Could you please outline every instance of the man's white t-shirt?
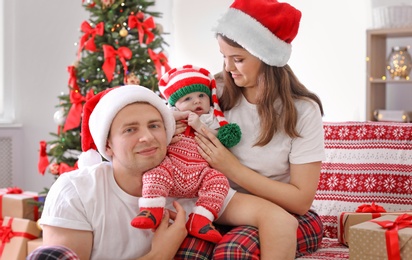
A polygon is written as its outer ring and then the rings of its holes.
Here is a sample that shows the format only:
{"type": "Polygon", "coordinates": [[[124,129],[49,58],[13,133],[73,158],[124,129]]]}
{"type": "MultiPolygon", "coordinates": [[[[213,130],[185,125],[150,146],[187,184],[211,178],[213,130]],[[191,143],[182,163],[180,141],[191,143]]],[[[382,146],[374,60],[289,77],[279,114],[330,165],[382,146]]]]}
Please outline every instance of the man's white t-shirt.
{"type": "MultiPolygon", "coordinates": [[[[131,226],[130,222],[139,213],[139,197],[132,196],[123,191],[117,184],[114,177],[111,163],[105,162],[92,167],[81,169],[61,175],[52,186],[47,194],[45,206],[39,224],[71,229],[93,231],[93,247],[91,258],[101,260],[107,259],[113,260],[134,259],[144,255],[149,252],[153,234],[152,230],[138,229],[131,226]]],[[[197,198],[181,198],[177,199],[185,209],[187,214],[191,213],[197,198]]],[[[222,208],[222,212],[235,192],[231,189],[222,208]]],[[[173,209],[171,202],[177,198],[168,198],[166,208],[173,209]]]]}

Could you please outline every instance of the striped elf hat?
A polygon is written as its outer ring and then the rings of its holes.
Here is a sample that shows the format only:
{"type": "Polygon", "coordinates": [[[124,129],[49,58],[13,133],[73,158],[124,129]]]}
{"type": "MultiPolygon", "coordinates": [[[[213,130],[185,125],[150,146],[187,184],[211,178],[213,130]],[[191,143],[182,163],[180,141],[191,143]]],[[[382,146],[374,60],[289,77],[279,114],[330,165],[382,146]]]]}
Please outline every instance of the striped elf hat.
{"type": "Polygon", "coordinates": [[[217,98],[216,82],[212,74],[208,70],[191,65],[186,65],[179,68],[174,68],[170,70],[162,76],[159,82],[159,89],[164,98],[167,100],[170,106],[174,106],[177,100],[190,93],[197,92],[202,92],[207,94],[211,98],[213,105],[213,112],[219,123],[220,127],[218,131],[217,137],[223,145],[229,148],[238,144],[241,138],[241,132],[240,127],[236,124],[227,122],[219,105],[218,96],[217,98]]]}

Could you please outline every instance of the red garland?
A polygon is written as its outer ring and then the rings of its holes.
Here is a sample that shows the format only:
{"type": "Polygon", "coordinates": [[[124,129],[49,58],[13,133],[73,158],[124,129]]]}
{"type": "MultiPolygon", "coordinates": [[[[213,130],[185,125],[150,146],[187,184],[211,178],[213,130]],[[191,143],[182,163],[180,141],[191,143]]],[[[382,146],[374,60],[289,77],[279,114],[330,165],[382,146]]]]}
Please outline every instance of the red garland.
{"type": "Polygon", "coordinates": [[[81,122],[81,115],[83,106],[83,102],[85,102],[94,96],[94,92],[91,88],[88,93],[87,92],[86,97],[83,97],[79,91],[71,90],[70,93],[70,101],[72,105],[67,116],[63,131],[65,132],[68,130],[73,129],[79,126],[81,122]]]}
{"type": "Polygon", "coordinates": [[[38,162],[38,170],[40,174],[44,175],[46,169],[49,164],[48,156],[47,155],[46,148],[47,144],[46,141],[42,140],[43,141],[40,141],[39,161],[38,162]]]}
{"type": "Polygon", "coordinates": [[[146,33],[147,37],[147,38],[145,43],[148,44],[152,42],[155,36],[154,35],[151,31],[151,29],[153,29],[156,27],[152,16],[148,18],[143,22],[140,21],[143,20],[144,16],[145,15],[141,12],[137,13],[139,14],[134,15],[130,15],[128,18],[128,22],[129,28],[137,28],[139,37],[139,41],[141,45],[143,42],[143,38],[146,33]]]}
{"type": "Polygon", "coordinates": [[[96,36],[97,35],[102,36],[104,33],[104,23],[102,22],[98,23],[95,28],[91,27],[89,23],[85,20],[81,25],[81,31],[85,33],[84,34],[81,38],[80,40],[78,52],[78,59],[80,59],[81,52],[83,48],[90,51],[95,52],[96,50],[96,46],[94,40],[96,36]]]}
{"type": "Polygon", "coordinates": [[[168,60],[166,56],[161,52],[157,54],[151,49],[149,47],[148,52],[150,57],[154,63],[157,73],[158,80],[160,80],[160,79],[162,75],[162,69],[161,71],[162,66],[165,67],[165,72],[169,71],[171,68],[168,63],[168,60]]]}
{"type": "Polygon", "coordinates": [[[399,245],[398,230],[409,227],[412,228],[412,215],[402,214],[395,219],[395,221],[386,220],[382,221],[372,220],[371,221],[378,224],[388,231],[385,232],[385,234],[388,259],[395,260],[401,260],[400,253],[399,245]]]}
{"type": "Polygon", "coordinates": [[[9,220],[6,226],[0,226],[0,243],[1,241],[0,249],[0,256],[2,255],[5,245],[10,242],[10,240],[14,237],[22,237],[26,238],[30,240],[37,238],[37,236],[32,235],[28,233],[22,232],[15,232],[12,230],[12,226],[13,218],[9,218],[9,220]]]}
{"type": "Polygon", "coordinates": [[[127,67],[126,60],[130,60],[132,56],[132,52],[129,48],[125,47],[121,47],[120,46],[118,50],[115,50],[112,46],[108,45],[103,45],[103,48],[105,61],[102,67],[105,74],[109,82],[111,82],[113,78],[113,74],[115,69],[116,63],[116,57],[118,56],[123,66],[124,71],[124,75],[126,78],[128,68],[127,67]]]}
{"type": "Polygon", "coordinates": [[[68,84],[73,90],[80,91],[80,89],[77,83],[76,70],[75,66],[72,65],[67,67],[67,71],[69,72],[69,79],[68,84]]]}

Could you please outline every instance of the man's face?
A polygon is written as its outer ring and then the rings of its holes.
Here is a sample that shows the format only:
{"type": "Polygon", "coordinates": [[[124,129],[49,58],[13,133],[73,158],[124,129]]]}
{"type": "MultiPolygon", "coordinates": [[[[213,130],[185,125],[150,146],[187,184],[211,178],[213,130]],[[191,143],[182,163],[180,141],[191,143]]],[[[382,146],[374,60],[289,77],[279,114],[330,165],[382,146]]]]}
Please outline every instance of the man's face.
{"type": "Polygon", "coordinates": [[[135,103],[128,105],[118,112],[113,121],[111,127],[106,150],[108,155],[112,157],[113,166],[115,171],[124,171],[136,174],[140,174],[160,164],[166,155],[167,143],[166,131],[162,116],[156,108],[149,104],[145,103],[135,103]]]}

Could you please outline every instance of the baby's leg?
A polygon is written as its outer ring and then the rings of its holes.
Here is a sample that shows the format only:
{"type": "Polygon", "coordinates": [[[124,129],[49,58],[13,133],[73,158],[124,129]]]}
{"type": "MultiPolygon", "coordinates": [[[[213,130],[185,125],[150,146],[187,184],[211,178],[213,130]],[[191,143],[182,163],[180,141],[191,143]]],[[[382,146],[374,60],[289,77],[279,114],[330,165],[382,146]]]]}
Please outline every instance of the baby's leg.
{"type": "Polygon", "coordinates": [[[187,224],[188,233],[193,236],[201,238],[214,243],[219,242],[222,237],[218,231],[215,228],[212,223],[217,216],[223,204],[223,202],[228,193],[229,185],[227,178],[221,173],[207,166],[200,174],[201,181],[198,190],[198,199],[196,203],[196,206],[190,215],[187,224]]]}
{"type": "Polygon", "coordinates": [[[237,226],[242,225],[249,225],[257,227],[259,231],[260,248],[262,260],[269,259],[294,259],[295,255],[297,238],[296,237],[298,224],[296,218],[280,207],[266,200],[252,195],[244,194],[237,192],[230,201],[222,215],[216,222],[221,224],[237,226]]]}

